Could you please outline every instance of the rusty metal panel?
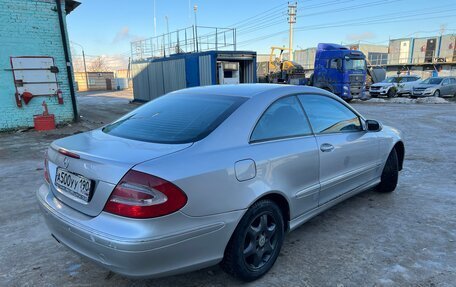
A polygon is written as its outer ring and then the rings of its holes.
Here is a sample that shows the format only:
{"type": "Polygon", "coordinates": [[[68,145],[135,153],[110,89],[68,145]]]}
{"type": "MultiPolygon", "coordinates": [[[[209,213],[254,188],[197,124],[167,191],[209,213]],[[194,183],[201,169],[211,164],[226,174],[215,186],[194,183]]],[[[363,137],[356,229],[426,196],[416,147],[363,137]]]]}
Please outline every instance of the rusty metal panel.
{"type": "Polygon", "coordinates": [[[211,55],[207,55],[203,56],[199,56],[199,72],[200,86],[211,85],[213,81],[212,80],[212,70],[211,55]]]}
{"type": "Polygon", "coordinates": [[[185,60],[186,59],[179,59],[175,60],[162,61],[163,69],[163,73],[164,93],[168,93],[177,90],[181,89],[186,88],[185,60]]]}

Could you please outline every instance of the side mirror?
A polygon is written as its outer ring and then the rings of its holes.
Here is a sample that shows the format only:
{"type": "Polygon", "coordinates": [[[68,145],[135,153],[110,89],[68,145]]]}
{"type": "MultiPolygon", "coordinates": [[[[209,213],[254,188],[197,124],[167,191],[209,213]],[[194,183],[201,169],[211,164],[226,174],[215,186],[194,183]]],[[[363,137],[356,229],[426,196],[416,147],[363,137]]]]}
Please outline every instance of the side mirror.
{"type": "Polygon", "coordinates": [[[365,122],[367,129],[367,131],[372,132],[377,132],[382,130],[382,126],[381,125],[378,121],[374,120],[366,120],[365,122]]]}

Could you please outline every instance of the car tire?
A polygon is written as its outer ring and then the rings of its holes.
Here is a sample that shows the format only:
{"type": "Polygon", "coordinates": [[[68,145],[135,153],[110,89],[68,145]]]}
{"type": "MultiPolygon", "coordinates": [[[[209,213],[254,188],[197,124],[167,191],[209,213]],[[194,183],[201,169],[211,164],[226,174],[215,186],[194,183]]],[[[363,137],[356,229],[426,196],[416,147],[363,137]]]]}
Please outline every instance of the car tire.
{"type": "Polygon", "coordinates": [[[398,182],[399,166],[398,158],[396,150],[393,148],[388,157],[386,162],[381,176],[381,180],[380,184],[375,189],[380,192],[393,192],[396,187],[398,182]]]}
{"type": "Polygon", "coordinates": [[[392,98],[397,96],[396,90],[394,88],[390,88],[388,91],[387,96],[388,98],[392,98]]]}
{"type": "Polygon", "coordinates": [[[281,211],[277,204],[270,200],[265,199],[255,203],[250,207],[242,218],[235,230],[225,250],[224,258],[221,263],[221,267],[228,273],[235,277],[248,282],[258,279],[269,271],[278,257],[283,243],[285,230],[283,216],[281,211]]]}
{"type": "Polygon", "coordinates": [[[438,90],[436,90],[433,95],[435,97],[440,97],[441,95],[440,91],[438,90]]]}

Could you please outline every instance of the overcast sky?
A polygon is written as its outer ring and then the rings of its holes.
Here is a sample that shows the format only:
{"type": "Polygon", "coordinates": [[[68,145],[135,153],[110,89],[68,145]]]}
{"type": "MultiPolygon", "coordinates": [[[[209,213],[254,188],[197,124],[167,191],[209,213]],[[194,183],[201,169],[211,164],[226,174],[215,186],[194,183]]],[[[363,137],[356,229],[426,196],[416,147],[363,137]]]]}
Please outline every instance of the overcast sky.
{"type": "MultiPolygon", "coordinates": [[[[366,43],[387,44],[389,38],[397,38],[409,36],[422,36],[439,34],[443,26],[446,33],[456,32],[456,0],[305,0],[298,2],[298,15],[295,33],[294,48],[305,48],[315,46],[320,42],[351,43],[360,41],[366,43]]],[[[227,1],[211,0],[190,1],[186,0],[156,0],[156,9],[157,35],[166,32],[165,15],[169,20],[169,31],[193,25],[193,4],[198,6],[197,17],[198,25],[224,27],[235,25],[237,29],[238,50],[254,50],[260,53],[267,53],[272,45],[288,45],[287,1],[269,0],[231,0],[227,1]]],[[[87,55],[130,55],[130,41],[154,36],[154,7],[154,0],[79,0],[82,4],[67,17],[67,21],[70,40],[82,44],[87,55]]]]}

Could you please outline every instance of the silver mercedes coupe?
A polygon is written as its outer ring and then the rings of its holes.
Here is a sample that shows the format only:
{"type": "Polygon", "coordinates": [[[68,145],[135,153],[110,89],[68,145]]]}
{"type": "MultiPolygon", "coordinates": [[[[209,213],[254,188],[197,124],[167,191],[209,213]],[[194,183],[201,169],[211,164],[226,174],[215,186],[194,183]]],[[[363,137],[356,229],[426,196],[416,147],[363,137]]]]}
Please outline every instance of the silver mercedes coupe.
{"type": "Polygon", "coordinates": [[[102,128],[56,140],[50,145],[45,158],[45,182],[37,192],[38,201],[52,236],[65,246],[115,272],[132,277],[157,277],[191,271],[219,263],[229,273],[245,281],[255,280],[266,273],[277,259],[286,234],[328,208],[360,192],[374,187],[381,192],[392,192],[396,187],[404,156],[404,145],[399,131],[364,117],[339,98],[324,90],[303,86],[260,84],[245,84],[191,88],[173,92],[149,102],[102,128]]]}

